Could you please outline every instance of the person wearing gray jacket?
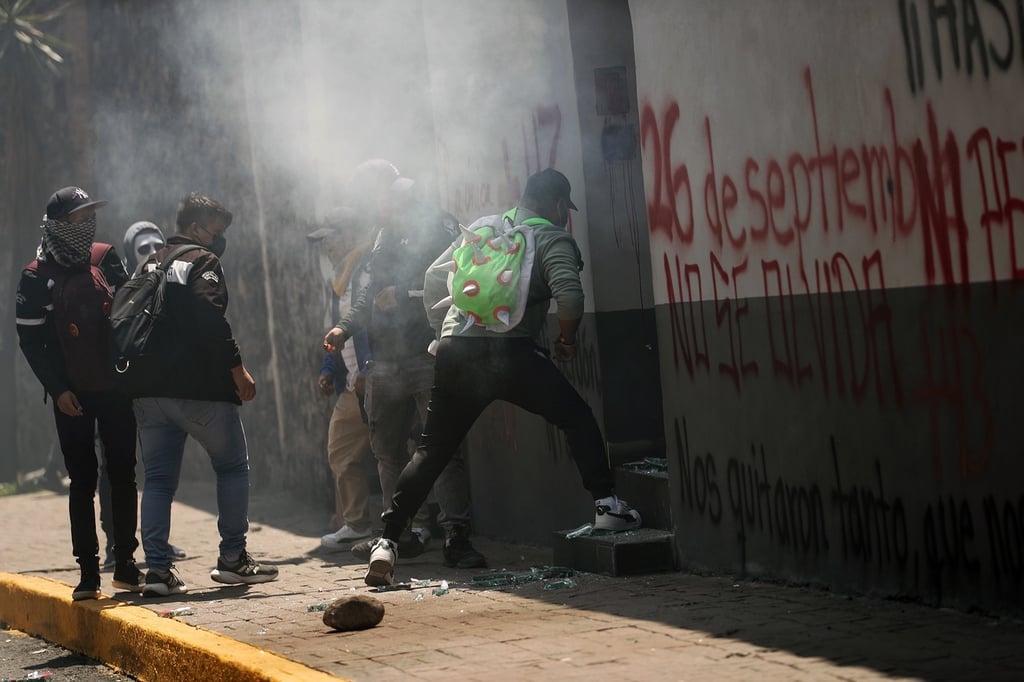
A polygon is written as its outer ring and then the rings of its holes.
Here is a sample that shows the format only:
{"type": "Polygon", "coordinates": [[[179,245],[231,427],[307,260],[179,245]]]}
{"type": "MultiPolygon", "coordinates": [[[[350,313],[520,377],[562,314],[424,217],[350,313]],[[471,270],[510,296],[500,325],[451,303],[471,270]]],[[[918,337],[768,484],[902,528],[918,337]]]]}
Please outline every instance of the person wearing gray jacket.
{"type": "MultiPolygon", "coordinates": [[[[568,361],[575,357],[576,332],[583,314],[584,295],[579,274],[584,264],[574,237],[566,230],[570,211],[576,208],[570,197],[570,183],[562,173],[550,168],[531,175],[518,206],[500,217],[532,231],[534,246],[526,307],[519,321],[500,333],[472,323],[470,315],[452,305],[441,324],[431,396],[419,449],[401,473],[389,507],[381,517],[385,524],[383,536],[373,547],[364,581],[373,587],[393,583],[398,538],[482,411],[494,400],[503,400],[540,415],[564,432],[584,485],[595,499],[595,529],[619,531],[640,527],[641,515],[615,496],[613,475],[608,462],[603,438],[591,409],[551,360],[543,332],[550,301],[555,300],[560,334],[553,350],[556,360],[568,361]]],[[[430,309],[432,296],[426,294],[432,276],[429,270],[424,281],[424,305],[430,309]]]]}

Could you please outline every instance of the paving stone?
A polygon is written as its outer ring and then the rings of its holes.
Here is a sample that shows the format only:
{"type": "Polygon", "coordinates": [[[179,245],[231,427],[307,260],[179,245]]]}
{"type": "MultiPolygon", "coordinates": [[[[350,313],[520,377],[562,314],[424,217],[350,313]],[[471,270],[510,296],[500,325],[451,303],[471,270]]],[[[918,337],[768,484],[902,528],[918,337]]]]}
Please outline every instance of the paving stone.
{"type": "MultiPolygon", "coordinates": [[[[578,572],[575,588],[545,591],[540,581],[515,588],[472,589],[471,579],[487,571],[445,569],[436,544],[413,562],[398,562],[398,579],[447,579],[451,592],[438,598],[427,591],[373,593],[361,582],[365,566],[345,553],[326,554],[318,546],[325,514],[294,501],[253,496],[250,513],[259,528],[250,534],[251,550],[258,559],[278,566],[282,575],[277,582],[241,588],[222,587],[210,580],[218,543],[212,486],[185,482],[173,510],[171,540],[190,552],[177,568],[191,588],[188,594],[156,599],[119,593],[117,601],[158,612],[188,605],[195,613],[177,620],[221,633],[337,676],[359,681],[421,680],[595,680],[772,680],[1024,679],[1023,623],[862,597],[848,597],[814,589],[674,572],[613,577],[578,572]],[[376,628],[334,633],[310,607],[352,594],[370,594],[384,605],[386,616],[376,628]]],[[[71,585],[78,576],[70,551],[66,496],[46,492],[0,498],[0,513],[6,521],[0,540],[0,571],[50,577],[71,585]]],[[[555,563],[552,549],[511,545],[487,538],[474,539],[474,544],[489,557],[491,566],[517,571],[555,563]]]]}

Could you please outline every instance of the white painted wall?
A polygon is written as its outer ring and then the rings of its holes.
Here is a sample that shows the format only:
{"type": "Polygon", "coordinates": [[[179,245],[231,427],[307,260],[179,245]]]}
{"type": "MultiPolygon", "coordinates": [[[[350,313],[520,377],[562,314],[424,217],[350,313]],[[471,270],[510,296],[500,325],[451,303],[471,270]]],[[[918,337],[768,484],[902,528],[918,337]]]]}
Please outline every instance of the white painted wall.
{"type": "Polygon", "coordinates": [[[927,3],[922,0],[788,0],[781,2],[727,0],[646,0],[630,2],[636,40],[638,94],[645,116],[643,151],[657,303],[669,301],[665,263],[698,266],[703,287],[692,300],[711,300],[713,280],[739,298],[781,294],[772,268],[766,285],[761,264],[777,262],[784,281],[789,266],[795,290],[816,292],[828,266],[843,279],[844,290],[877,288],[894,287],[1007,279],[1024,274],[1024,139],[1024,65],[1019,7],[1010,2],[955,1],[958,50],[952,49],[949,20],[938,21],[943,80],[937,80],[927,3]],[[934,200],[945,199],[928,246],[923,206],[930,197],[916,188],[911,156],[915,142],[921,141],[934,200]],[[895,189],[890,197],[875,165],[873,202],[869,196],[864,151],[871,148],[888,153],[895,189]],[[1008,146],[1005,173],[986,146],[976,151],[970,143],[974,135],[1003,139],[1008,146]],[[939,173],[928,127],[932,119],[941,144],[951,135],[953,152],[939,173]],[[906,19],[914,71],[920,63],[924,83],[910,80],[901,17],[906,19]],[[817,173],[815,159],[835,152],[840,160],[817,173]],[[935,238],[949,239],[949,260],[944,264],[935,238]],[[864,270],[863,260],[878,252],[882,267],[864,270]],[[913,13],[919,26],[920,58],[914,56],[913,13]],[[965,36],[964,21],[974,25],[975,10],[979,32],[965,36]],[[808,216],[802,228],[793,227],[796,212],[808,216]],[[963,198],[961,213],[953,205],[957,186],[963,198]],[[733,268],[745,263],[746,271],[733,278],[733,268]],[[778,207],[769,207],[769,182],[778,207]],[[953,52],[959,52],[960,71],[953,66],[953,52]],[[735,206],[728,211],[723,204],[731,195],[735,206]],[[772,162],[778,162],[780,173],[770,172],[772,162]],[[669,111],[679,109],[674,126],[669,111]],[[989,74],[982,73],[983,51],[989,74]],[[969,52],[973,74],[966,73],[969,52]],[[1004,70],[995,57],[1009,61],[1004,70]]]}
{"type": "Polygon", "coordinates": [[[634,0],[632,14],[660,358],[665,427],[678,555],[689,566],[817,583],[836,589],[919,598],[936,605],[1019,611],[1022,601],[1019,401],[1015,397],[1022,380],[1020,282],[1024,275],[1024,4],[1007,0],[689,0],[634,0]]]}

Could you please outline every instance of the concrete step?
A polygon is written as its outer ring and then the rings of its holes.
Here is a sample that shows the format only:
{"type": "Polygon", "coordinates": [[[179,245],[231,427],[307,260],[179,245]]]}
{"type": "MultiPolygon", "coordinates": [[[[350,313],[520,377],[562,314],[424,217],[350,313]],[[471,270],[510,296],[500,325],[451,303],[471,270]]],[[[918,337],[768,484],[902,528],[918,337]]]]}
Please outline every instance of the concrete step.
{"type": "Polygon", "coordinates": [[[659,464],[665,460],[646,460],[638,462],[627,463],[615,468],[616,495],[625,501],[640,513],[644,527],[671,531],[673,527],[671,516],[671,504],[667,471],[661,469],[659,464]]]}
{"type": "Polygon", "coordinates": [[[673,535],[670,531],[651,528],[642,528],[637,530],[618,533],[596,534],[570,538],[565,536],[573,530],[555,531],[553,545],[553,564],[582,571],[617,576],[671,571],[676,569],[673,535]]]}

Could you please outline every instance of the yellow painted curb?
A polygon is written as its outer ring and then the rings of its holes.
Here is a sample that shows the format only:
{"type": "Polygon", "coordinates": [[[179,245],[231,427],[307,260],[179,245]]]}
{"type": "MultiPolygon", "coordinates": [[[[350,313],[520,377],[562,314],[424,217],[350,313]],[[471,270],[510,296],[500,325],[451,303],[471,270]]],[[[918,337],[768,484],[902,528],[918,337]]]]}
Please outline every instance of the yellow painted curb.
{"type": "Polygon", "coordinates": [[[46,578],[0,572],[0,619],[11,627],[37,636],[106,663],[146,682],[200,680],[213,682],[288,681],[313,682],[342,679],[224,636],[174,619],[164,618],[145,608],[122,603],[108,598],[75,602],[71,598],[71,587],[61,582],[46,578]]]}

